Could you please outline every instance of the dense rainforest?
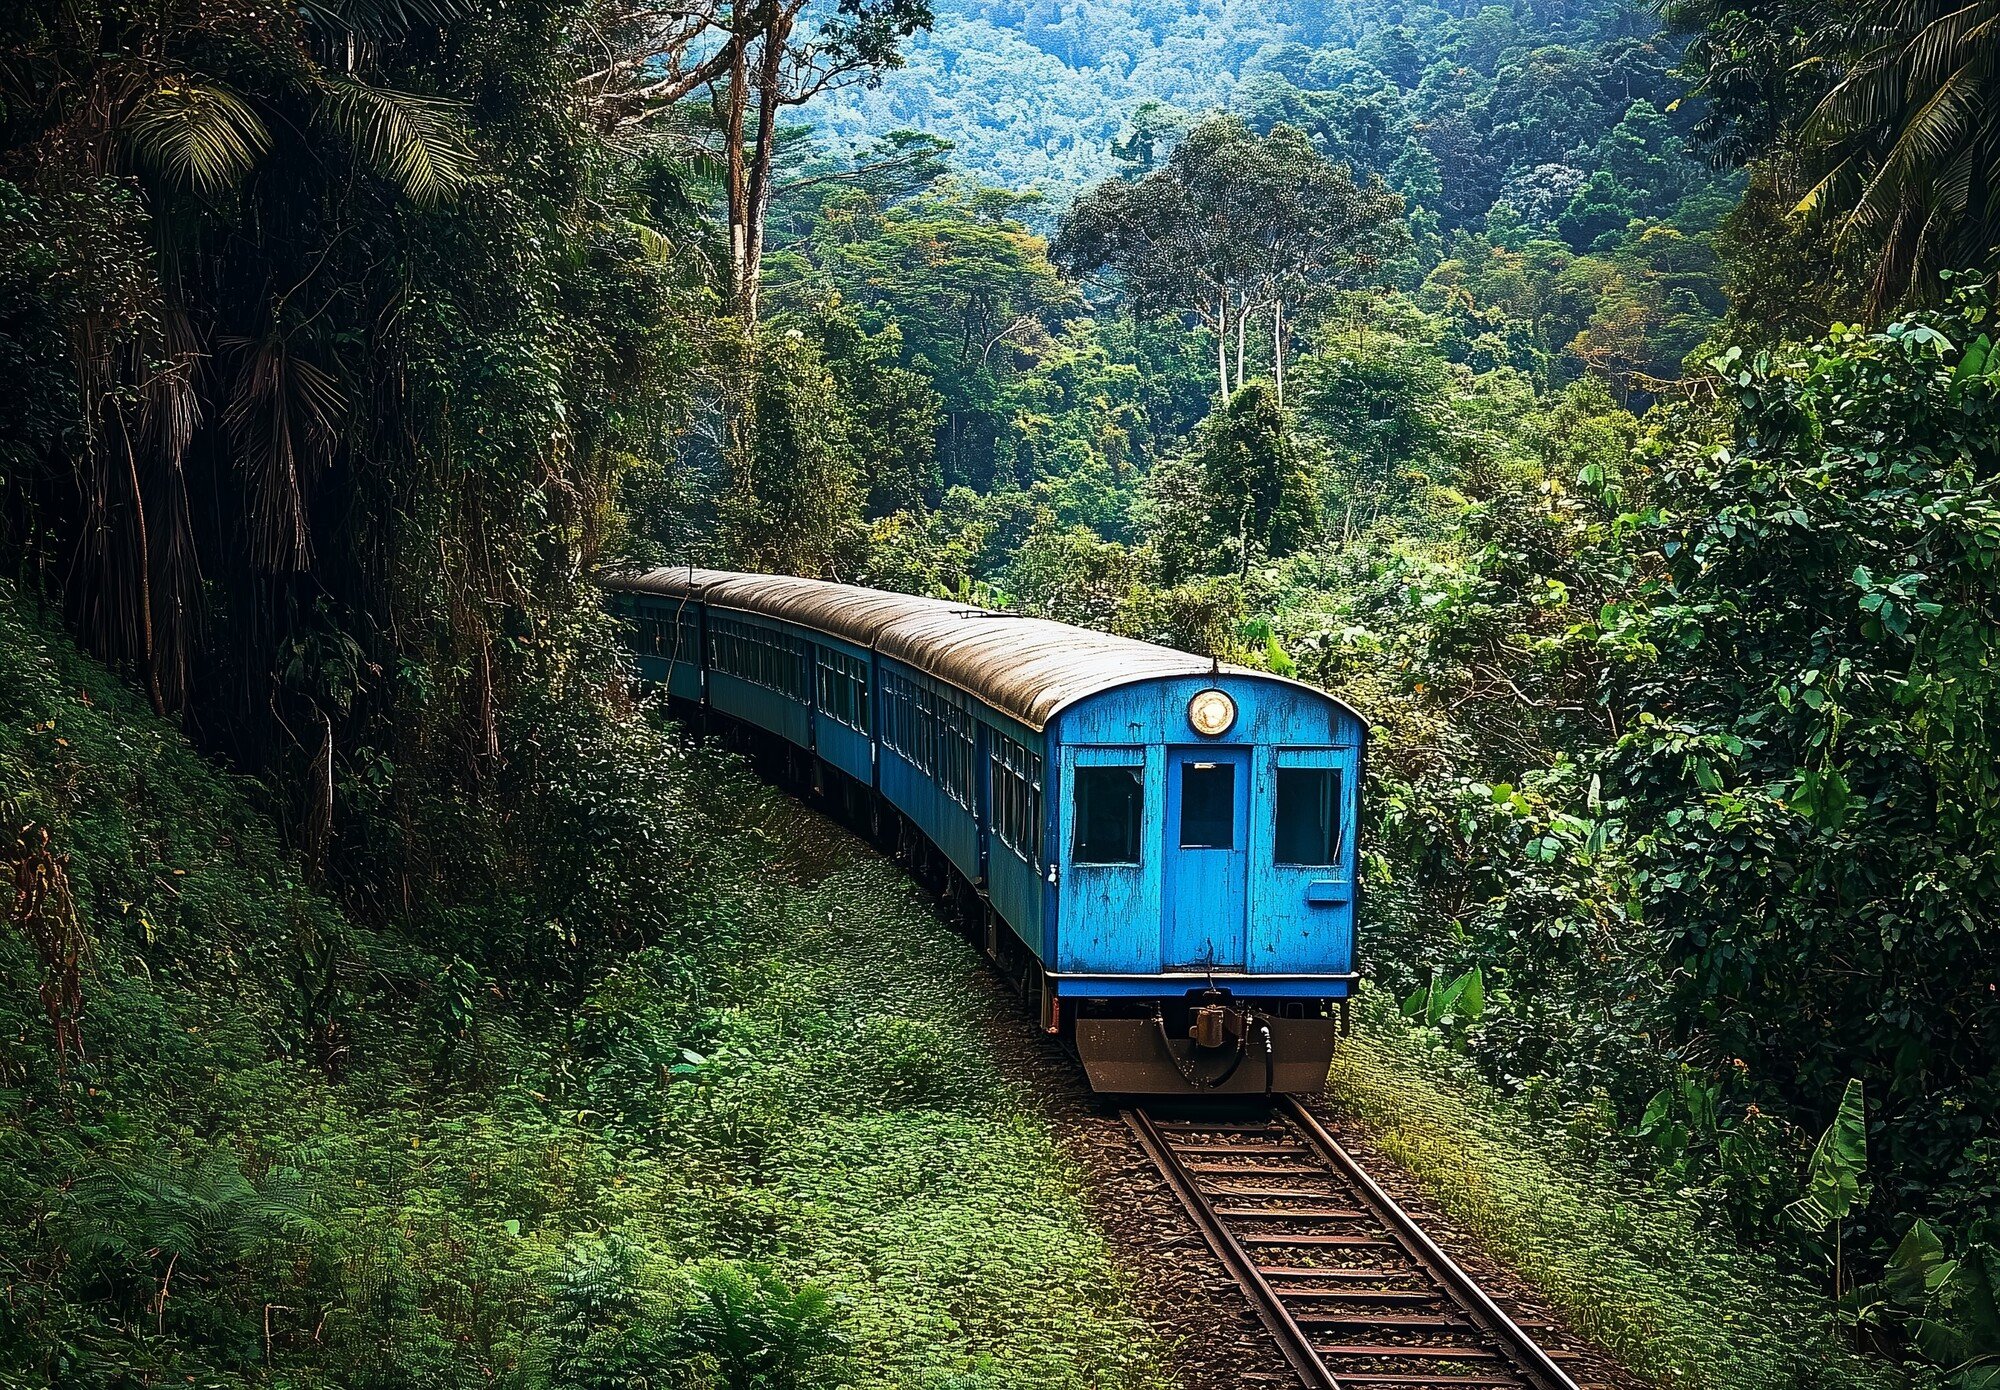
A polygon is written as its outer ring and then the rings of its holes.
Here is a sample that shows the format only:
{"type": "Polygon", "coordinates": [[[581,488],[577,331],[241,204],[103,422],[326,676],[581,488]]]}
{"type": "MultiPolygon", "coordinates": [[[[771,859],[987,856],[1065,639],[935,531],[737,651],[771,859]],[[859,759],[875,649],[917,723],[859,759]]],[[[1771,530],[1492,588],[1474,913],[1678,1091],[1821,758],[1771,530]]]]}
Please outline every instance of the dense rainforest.
{"type": "MultiPolygon", "coordinates": [[[[626,688],[595,574],[669,561],[790,572],[1012,607],[1298,676],[1344,696],[1371,719],[1364,1013],[1627,1191],[1673,1199],[1724,1249],[1821,1299],[1820,1331],[1891,1376],[1968,1390],[2000,1384],[2000,437],[2000,5],[1972,2],[1281,0],[486,0],[25,0],[0,19],[0,846],[10,890],[0,962],[0,1384],[698,1386],[1155,1384],[1159,1371],[1049,1145],[950,1005],[961,961],[920,944],[873,963],[907,1002],[886,1049],[861,1051],[840,920],[856,893],[922,915],[883,869],[799,861],[786,811],[626,688]]],[[[1742,1384],[1852,1384],[1848,1362],[1801,1356],[1742,1384]]]]}

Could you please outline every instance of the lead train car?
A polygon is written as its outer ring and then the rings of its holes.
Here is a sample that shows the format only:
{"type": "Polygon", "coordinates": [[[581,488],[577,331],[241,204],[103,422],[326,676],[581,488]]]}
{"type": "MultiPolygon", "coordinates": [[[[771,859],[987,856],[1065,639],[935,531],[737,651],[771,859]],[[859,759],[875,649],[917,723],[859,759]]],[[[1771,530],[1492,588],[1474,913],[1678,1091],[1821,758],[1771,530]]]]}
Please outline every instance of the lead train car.
{"type": "Polygon", "coordinates": [[[1071,1035],[1095,1089],[1111,1093],[1314,1092],[1324,1085],[1335,1035],[1335,1008],[1355,983],[1356,823],[1365,725],[1351,708],[1299,682],[1048,621],[821,581],[675,567],[606,580],[645,682],[809,754],[821,785],[842,780],[878,813],[891,810],[949,863],[983,907],[989,955],[1021,963],[1048,1032],[1071,1035]]]}

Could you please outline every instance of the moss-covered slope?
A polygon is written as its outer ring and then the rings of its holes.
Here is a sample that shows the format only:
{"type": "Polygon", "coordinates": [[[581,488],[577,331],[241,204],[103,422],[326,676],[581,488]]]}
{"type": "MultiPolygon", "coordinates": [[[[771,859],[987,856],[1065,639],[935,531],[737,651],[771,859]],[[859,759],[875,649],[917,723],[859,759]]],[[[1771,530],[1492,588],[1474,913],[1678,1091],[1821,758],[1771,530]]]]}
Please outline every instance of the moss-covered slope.
{"type": "Polygon", "coordinates": [[[0,589],[0,784],[10,868],[32,889],[0,923],[0,1385],[701,1386],[760,1367],[799,1386],[1112,1386],[1150,1383],[1156,1365],[1033,1101],[1002,1084],[966,1010],[974,959],[893,870],[843,848],[840,833],[706,754],[697,763],[674,730],[630,720],[605,745],[668,775],[659,804],[635,808],[675,843],[674,932],[626,953],[568,1005],[430,948],[421,920],[364,929],[308,883],[259,810],[257,789],[218,771],[15,595],[0,589]],[[800,843],[828,846],[801,868],[800,843]]]}

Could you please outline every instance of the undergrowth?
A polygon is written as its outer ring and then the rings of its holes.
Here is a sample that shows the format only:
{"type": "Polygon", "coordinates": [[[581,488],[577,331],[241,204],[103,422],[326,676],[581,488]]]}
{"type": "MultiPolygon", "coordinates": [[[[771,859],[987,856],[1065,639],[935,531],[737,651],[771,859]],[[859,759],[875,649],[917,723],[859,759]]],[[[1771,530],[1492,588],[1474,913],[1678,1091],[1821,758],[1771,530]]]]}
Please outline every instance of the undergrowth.
{"type": "Polygon", "coordinates": [[[1365,988],[1354,1015],[1355,1031],[1336,1051],[1328,1097],[1336,1108],[1362,1122],[1376,1148],[1408,1169],[1445,1213],[1471,1231],[1486,1250],[1533,1282],[1578,1330],[1643,1377],[1671,1390],[1780,1390],[1784,1387],[1877,1387],[1896,1383],[1891,1372],[1848,1351],[1833,1335],[1833,1307],[1826,1297],[1756,1252],[1739,1247],[1697,1201],[1633,1181],[1566,1142],[1566,1134],[1484,1086],[1463,1060],[1430,1044],[1379,991],[1365,988]]]}
{"type": "Polygon", "coordinates": [[[845,837],[667,726],[632,718],[598,741],[603,786],[666,788],[657,805],[618,805],[619,822],[650,822],[672,847],[661,893],[672,928],[618,955],[568,1001],[481,972],[417,920],[360,925],[300,874],[259,813],[256,787],[218,772],[47,623],[0,588],[0,800],[15,891],[0,941],[0,1386],[547,1387],[990,1387],[1151,1385],[1157,1378],[1152,1342],[1122,1304],[1106,1250],[1032,1101],[1000,1081],[966,1012],[975,959],[890,867],[844,851],[845,837]],[[618,759],[649,776],[613,777],[618,759]]]}

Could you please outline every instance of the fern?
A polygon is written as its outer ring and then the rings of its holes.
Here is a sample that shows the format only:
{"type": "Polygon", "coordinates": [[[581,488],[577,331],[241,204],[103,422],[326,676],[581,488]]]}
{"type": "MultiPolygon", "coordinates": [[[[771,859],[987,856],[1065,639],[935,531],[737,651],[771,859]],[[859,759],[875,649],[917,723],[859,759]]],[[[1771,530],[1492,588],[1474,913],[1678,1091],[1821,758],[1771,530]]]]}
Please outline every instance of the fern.
{"type": "Polygon", "coordinates": [[[134,1160],[104,1159],[77,1165],[86,1173],[69,1190],[53,1226],[70,1258],[84,1265],[128,1277],[151,1278],[155,1270],[173,1264],[185,1273],[225,1271],[272,1246],[310,1243],[326,1236],[317,1190],[302,1170],[279,1166],[252,1178],[228,1149],[216,1148],[191,1164],[149,1155],[134,1160]]]}

